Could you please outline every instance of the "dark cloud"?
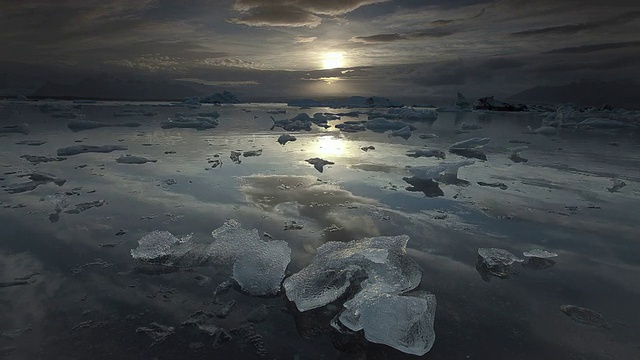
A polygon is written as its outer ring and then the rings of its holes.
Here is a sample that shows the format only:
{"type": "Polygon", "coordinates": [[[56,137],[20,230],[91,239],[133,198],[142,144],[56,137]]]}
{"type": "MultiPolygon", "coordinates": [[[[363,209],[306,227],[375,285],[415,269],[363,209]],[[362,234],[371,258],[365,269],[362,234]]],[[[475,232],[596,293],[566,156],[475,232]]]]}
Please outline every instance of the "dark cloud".
{"type": "Polygon", "coordinates": [[[549,51],[545,52],[545,54],[582,54],[600,51],[609,50],[631,48],[636,47],[640,47],[640,41],[631,41],[629,42],[606,43],[598,44],[585,45],[574,47],[570,47],[554,49],[549,51]]]}
{"type": "Polygon", "coordinates": [[[594,30],[611,26],[614,26],[630,22],[640,18],[640,11],[633,12],[622,14],[605,20],[563,25],[536,29],[525,30],[511,33],[510,36],[521,37],[527,37],[545,35],[569,35],[584,31],[594,30]]]}
{"type": "Polygon", "coordinates": [[[393,42],[403,40],[413,40],[425,38],[438,38],[454,34],[455,30],[450,29],[433,28],[435,29],[429,29],[403,34],[394,33],[388,34],[379,34],[367,36],[362,36],[352,37],[349,41],[368,44],[383,43],[393,42]]]}

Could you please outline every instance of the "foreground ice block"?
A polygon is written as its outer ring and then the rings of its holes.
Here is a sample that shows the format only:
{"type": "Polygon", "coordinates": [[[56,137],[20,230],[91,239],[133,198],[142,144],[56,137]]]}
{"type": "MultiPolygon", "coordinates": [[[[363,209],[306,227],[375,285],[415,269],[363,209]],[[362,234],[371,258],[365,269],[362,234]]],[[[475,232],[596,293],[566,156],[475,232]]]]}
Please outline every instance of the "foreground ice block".
{"type": "Polygon", "coordinates": [[[237,220],[230,220],[212,232],[213,240],[210,244],[196,243],[190,239],[180,239],[165,231],[155,231],[140,239],[138,248],[131,250],[131,254],[134,259],[146,262],[153,262],[168,266],[179,267],[188,267],[214,265],[232,270],[232,278],[238,282],[242,289],[253,295],[268,295],[277,293],[280,289],[285,270],[291,259],[291,250],[286,242],[278,240],[263,241],[256,229],[251,230],[243,229],[237,220]]]}

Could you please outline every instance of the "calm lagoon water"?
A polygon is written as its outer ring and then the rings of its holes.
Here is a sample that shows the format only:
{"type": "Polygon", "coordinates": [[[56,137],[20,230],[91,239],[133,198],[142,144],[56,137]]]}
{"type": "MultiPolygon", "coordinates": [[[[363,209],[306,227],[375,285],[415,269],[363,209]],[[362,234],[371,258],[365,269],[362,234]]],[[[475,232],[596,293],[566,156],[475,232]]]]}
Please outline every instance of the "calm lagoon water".
{"type": "MultiPolygon", "coordinates": [[[[337,112],[342,110],[319,108],[301,110],[280,104],[246,104],[202,108],[196,111],[220,111],[219,126],[212,130],[161,129],[159,124],[179,112],[197,112],[163,104],[102,103],[81,105],[80,119],[109,122],[141,121],[139,128],[113,127],[73,132],[66,127],[68,119],[51,118],[32,103],[2,102],[0,108],[2,125],[30,124],[30,134],[0,134],[0,186],[27,181],[19,175],[41,170],[67,180],[61,187],[49,182],[23,194],[0,191],[0,290],[0,359],[406,359],[416,358],[388,347],[367,342],[360,333],[350,337],[333,330],[328,323],[339,310],[339,303],[300,314],[282,292],[272,297],[251,297],[236,286],[214,297],[214,289],[230,275],[212,267],[160,273],[137,268],[129,253],[141,237],[154,230],[166,230],[178,236],[192,234],[196,241],[209,241],[211,232],[229,218],[288,242],[293,256],[286,274],[295,273],[310,263],[316,248],[327,241],[345,241],[380,235],[409,234],[408,254],[424,269],[420,289],[436,294],[435,343],[424,359],[640,359],[640,216],[640,135],[625,133],[562,132],[552,137],[522,133],[541,125],[541,117],[534,114],[441,113],[437,121],[412,123],[418,128],[408,140],[374,132],[344,133],[333,127],[293,133],[298,139],[283,146],[276,142],[283,129],[270,130],[269,110],[288,110],[273,116],[280,120],[300,113],[337,112]],[[435,165],[438,159],[406,157],[406,151],[423,147],[446,150],[452,143],[475,136],[492,138],[484,149],[488,159],[460,169],[459,176],[469,184],[440,184],[444,196],[427,197],[420,191],[407,191],[406,166],[435,165]],[[533,267],[516,263],[505,280],[485,274],[476,267],[480,247],[502,248],[520,256],[523,251],[540,248],[559,253],[552,266],[533,267]],[[232,339],[214,348],[211,336],[179,325],[197,310],[217,312],[234,300],[234,307],[216,323],[231,333],[232,339]],[[78,154],[62,161],[31,164],[21,155],[55,156],[57,148],[80,144],[93,145],[125,145],[126,151],[78,154]],[[608,329],[578,323],[559,310],[561,305],[576,305],[600,312],[612,326],[608,329]],[[103,205],[75,214],[62,212],[53,218],[54,205],[47,196],[63,197],[71,209],[80,204],[104,199],[103,205]],[[154,322],[175,328],[175,334],[154,345],[151,337],[135,330],[154,322]],[[513,139],[530,143],[522,155],[529,162],[515,163],[509,159],[513,139]],[[113,114],[125,108],[159,112],[153,117],[113,118],[113,114]],[[122,154],[143,156],[158,162],[132,165],[114,161],[122,154]],[[317,156],[335,162],[320,173],[304,160],[317,156]],[[240,157],[241,164],[231,162],[230,152],[262,149],[261,156],[240,157]],[[461,122],[482,125],[482,129],[459,134],[461,122]],[[248,327],[251,310],[258,309],[267,314],[248,327]],[[305,224],[302,230],[283,230],[287,220],[305,224]],[[610,192],[613,177],[627,183],[618,192],[610,192]],[[504,183],[508,189],[479,186],[477,182],[504,183]],[[15,144],[23,140],[45,140],[40,146],[15,144]],[[220,159],[223,165],[211,169],[211,161],[220,159]],[[421,139],[418,134],[437,134],[435,138],[421,139]],[[365,152],[359,148],[371,145],[376,149],[365,152]]],[[[447,153],[447,162],[463,159],[447,153]]],[[[345,117],[329,125],[357,118],[345,117]]]]}

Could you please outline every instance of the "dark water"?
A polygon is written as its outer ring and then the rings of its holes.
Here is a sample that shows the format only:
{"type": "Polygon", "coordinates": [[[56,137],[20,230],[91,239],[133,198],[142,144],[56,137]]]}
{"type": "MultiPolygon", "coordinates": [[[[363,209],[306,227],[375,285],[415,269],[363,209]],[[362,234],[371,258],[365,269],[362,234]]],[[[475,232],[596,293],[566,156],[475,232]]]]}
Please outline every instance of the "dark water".
{"type": "MultiPolygon", "coordinates": [[[[67,179],[62,187],[49,182],[23,194],[0,193],[0,283],[23,282],[0,288],[0,358],[15,359],[258,359],[259,352],[269,359],[390,359],[415,358],[385,346],[368,343],[361,335],[349,336],[337,333],[328,324],[340,307],[333,305],[300,314],[282,292],[274,297],[252,297],[235,287],[216,297],[213,290],[230,275],[213,268],[197,268],[161,274],[136,269],[129,253],[141,237],[153,230],[167,230],[178,236],[193,234],[195,240],[208,241],[211,232],[229,218],[288,242],[293,254],[287,273],[295,273],[310,262],[317,247],[327,241],[347,241],[368,236],[409,234],[408,254],[424,269],[420,289],[435,293],[438,303],[435,322],[436,342],[424,359],[640,359],[640,234],[640,142],[637,134],[564,132],[552,137],[523,134],[527,126],[538,127],[542,118],[528,114],[441,114],[437,122],[413,123],[418,128],[409,140],[371,132],[344,134],[333,128],[293,134],[299,139],[282,146],[275,141],[282,131],[272,130],[267,110],[288,109],[280,118],[296,116],[299,110],[276,104],[226,106],[198,111],[220,111],[220,125],[214,130],[161,129],[158,123],[185,109],[145,105],[140,108],[159,112],[157,116],[114,119],[112,114],[127,105],[84,105],[78,112],[88,121],[142,121],[141,128],[103,128],[72,133],[66,126],[68,120],[51,118],[34,105],[4,102],[0,110],[2,125],[29,123],[31,134],[4,134],[0,140],[0,186],[27,181],[18,175],[38,170],[67,179]],[[407,165],[436,165],[437,158],[407,158],[405,151],[424,146],[445,151],[451,143],[475,136],[492,138],[484,150],[489,159],[461,169],[458,176],[469,184],[440,184],[443,196],[433,197],[406,190],[407,165]],[[550,266],[514,265],[507,280],[489,276],[476,269],[478,247],[498,247],[518,254],[539,247],[560,254],[550,266]],[[210,336],[179,325],[197,310],[215,312],[234,299],[235,304],[228,316],[217,321],[233,338],[216,349],[210,336]],[[77,139],[88,145],[123,144],[129,149],[106,154],[79,154],[58,162],[31,164],[20,155],[55,156],[57,148],[74,145],[77,139]],[[559,309],[567,303],[600,312],[611,325],[610,330],[574,322],[559,309]],[[57,222],[49,218],[55,205],[44,197],[67,192],[68,210],[76,204],[106,199],[106,204],[76,214],[60,213],[57,222]],[[153,322],[175,327],[175,333],[159,344],[135,330],[153,322]],[[509,159],[510,139],[531,142],[521,155],[530,161],[516,164],[509,159]],[[266,305],[267,317],[247,331],[232,331],[246,325],[251,310],[266,305]],[[153,159],[158,162],[136,165],[115,163],[115,159],[126,153],[153,159]],[[230,151],[263,149],[259,157],[241,157],[241,165],[231,162],[230,151]],[[335,162],[320,173],[303,160],[317,156],[335,162]],[[457,135],[461,122],[479,124],[484,128],[457,135]],[[283,231],[285,221],[304,223],[303,230],[283,231]],[[624,180],[626,187],[611,193],[612,178],[624,180]],[[477,182],[503,182],[507,189],[478,186],[477,182]],[[47,141],[39,146],[14,144],[26,139],[47,141]],[[220,159],[223,166],[212,169],[208,160],[220,159]],[[436,133],[438,138],[420,139],[417,134],[436,133]],[[364,153],[359,147],[373,145],[376,149],[364,153]],[[333,224],[341,231],[322,231],[333,224]]],[[[463,159],[447,154],[447,162],[463,159]]],[[[311,114],[332,109],[303,110],[311,114]]]]}

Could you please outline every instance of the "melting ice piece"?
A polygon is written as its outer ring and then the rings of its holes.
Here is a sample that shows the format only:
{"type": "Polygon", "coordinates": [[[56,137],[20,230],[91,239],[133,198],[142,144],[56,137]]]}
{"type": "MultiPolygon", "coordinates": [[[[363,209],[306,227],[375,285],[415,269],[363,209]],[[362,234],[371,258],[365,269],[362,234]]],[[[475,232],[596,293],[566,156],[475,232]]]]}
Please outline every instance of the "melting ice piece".
{"type": "Polygon", "coordinates": [[[409,150],[406,154],[406,156],[417,158],[420,157],[437,157],[435,158],[445,159],[446,156],[445,153],[439,150],[429,149],[412,149],[414,150],[409,150]]]}
{"type": "Polygon", "coordinates": [[[144,164],[148,162],[152,162],[154,163],[158,161],[156,160],[151,160],[144,157],[138,156],[133,156],[129,154],[125,155],[122,155],[118,158],[116,160],[117,163],[128,164],[144,164]]]}
{"type": "Polygon", "coordinates": [[[559,254],[540,249],[534,249],[529,251],[523,252],[523,256],[531,258],[539,258],[544,259],[556,257],[559,256],[557,255],[559,254]]]}
{"type": "Polygon", "coordinates": [[[323,172],[323,169],[324,165],[332,165],[336,163],[330,161],[319,158],[315,157],[317,158],[311,158],[304,161],[308,162],[310,164],[314,165],[315,169],[321,173],[323,172]]]}
{"type": "Polygon", "coordinates": [[[435,340],[435,333],[433,327],[436,308],[436,295],[421,291],[406,296],[385,294],[373,299],[362,307],[360,317],[365,337],[369,341],[386,345],[406,353],[422,356],[430,350],[435,340]]]}
{"type": "Polygon", "coordinates": [[[474,161],[470,160],[463,160],[463,161],[452,163],[444,163],[444,162],[434,166],[421,166],[411,167],[407,170],[416,178],[424,180],[435,180],[439,179],[443,177],[453,178],[457,178],[459,168],[465,166],[471,165],[475,163],[474,161]]]}
{"type": "Polygon", "coordinates": [[[489,274],[502,278],[508,277],[508,272],[511,265],[515,262],[523,262],[524,260],[505,250],[496,248],[478,248],[478,254],[480,259],[481,265],[485,267],[489,274]]]}
{"type": "Polygon", "coordinates": [[[411,130],[409,126],[408,125],[400,129],[392,131],[390,135],[394,137],[400,137],[405,139],[405,140],[411,137],[411,130]]]}
{"type": "Polygon", "coordinates": [[[482,147],[487,144],[490,140],[490,138],[484,138],[475,137],[455,143],[450,146],[450,149],[472,149],[482,147]]]}
{"type": "Polygon", "coordinates": [[[600,327],[608,329],[611,328],[611,324],[606,321],[601,313],[585,308],[577,306],[571,305],[562,305],[559,309],[573,320],[580,323],[587,325],[596,327],[600,327]]]}
{"type": "Polygon", "coordinates": [[[140,239],[138,248],[132,250],[131,254],[134,259],[145,261],[158,262],[163,265],[179,267],[191,267],[212,264],[227,268],[233,272],[232,278],[238,282],[242,289],[253,295],[266,295],[278,293],[284,276],[284,272],[290,260],[291,251],[286,242],[278,240],[264,242],[256,229],[251,230],[243,229],[236,220],[230,220],[212,232],[213,240],[210,244],[201,244],[193,242],[189,239],[178,239],[170,233],[162,231],[155,231],[140,239]]]}
{"type": "Polygon", "coordinates": [[[63,186],[66,182],[66,180],[51,174],[39,172],[35,172],[22,175],[17,175],[20,177],[28,177],[30,181],[28,182],[6,185],[5,191],[9,193],[14,194],[20,193],[36,189],[38,186],[46,184],[52,182],[58,186],[63,186]]]}
{"type": "Polygon", "coordinates": [[[293,136],[288,134],[282,134],[277,140],[281,145],[285,145],[285,144],[290,141],[294,141],[298,140],[293,136]]]}
{"type": "Polygon", "coordinates": [[[84,153],[92,152],[99,153],[108,153],[119,150],[125,150],[129,149],[126,146],[112,145],[95,146],[87,145],[75,145],[70,147],[60,148],[57,151],[57,156],[70,156],[79,154],[84,153]]]}

